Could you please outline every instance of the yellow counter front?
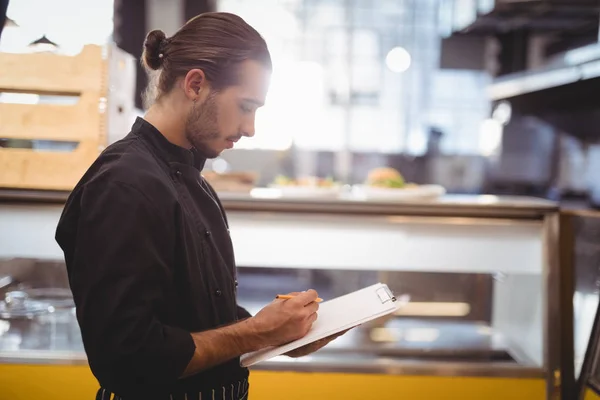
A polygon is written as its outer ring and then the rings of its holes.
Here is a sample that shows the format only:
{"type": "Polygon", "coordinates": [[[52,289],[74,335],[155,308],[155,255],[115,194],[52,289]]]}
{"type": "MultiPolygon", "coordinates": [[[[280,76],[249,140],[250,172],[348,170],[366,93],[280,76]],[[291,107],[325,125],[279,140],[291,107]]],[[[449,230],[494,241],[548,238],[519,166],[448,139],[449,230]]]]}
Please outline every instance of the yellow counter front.
{"type": "Polygon", "coordinates": [[[600,400],[600,395],[593,390],[592,388],[586,387],[584,396],[584,400],[600,400]]]}
{"type": "MultiPolygon", "coordinates": [[[[272,400],[342,399],[346,400],[385,399],[426,400],[483,400],[521,400],[546,399],[545,380],[540,378],[503,378],[391,375],[293,372],[263,371],[265,370],[251,372],[250,400],[272,400]]],[[[31,400],[35,399],[54,400],[75,400],[94,399],[98,384],[86,365],[36,365],[0,364],[0,400],[31,400]]],[[[594,392],[594,396],[585,399],[600,399],[594,392]]]]}

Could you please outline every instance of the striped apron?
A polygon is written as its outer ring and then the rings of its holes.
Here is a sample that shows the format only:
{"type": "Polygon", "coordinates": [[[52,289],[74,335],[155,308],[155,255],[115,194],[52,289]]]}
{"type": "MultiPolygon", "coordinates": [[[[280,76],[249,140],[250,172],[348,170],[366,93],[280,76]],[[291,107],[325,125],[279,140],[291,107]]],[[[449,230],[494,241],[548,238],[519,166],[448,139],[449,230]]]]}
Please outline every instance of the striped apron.
{"type": "MultiPolygon", "coordinates": [[[[228,385],[206,391],[181,394],[177,395],[172,395],[163,400],[248,400],[249,383],[247,379],[228,385]]],[[[105,389],[101,388],[97,391],[96,400],[127,400],[127,397],[121,397],[105,389]]]]}

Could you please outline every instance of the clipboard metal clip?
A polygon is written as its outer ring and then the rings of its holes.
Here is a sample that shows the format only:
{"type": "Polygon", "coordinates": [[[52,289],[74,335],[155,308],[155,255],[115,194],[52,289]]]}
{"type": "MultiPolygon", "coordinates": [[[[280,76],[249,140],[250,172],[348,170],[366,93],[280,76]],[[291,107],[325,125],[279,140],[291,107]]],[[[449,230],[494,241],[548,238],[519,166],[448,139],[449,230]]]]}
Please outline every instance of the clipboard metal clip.
{"type": "Polygon", "coordinates": [[[396,298],[386,284],[385,286],[380,287],[376,292],[379,298],[382,303],[386,303],[391,301],[394,302],[396,301],[396,298]]]}

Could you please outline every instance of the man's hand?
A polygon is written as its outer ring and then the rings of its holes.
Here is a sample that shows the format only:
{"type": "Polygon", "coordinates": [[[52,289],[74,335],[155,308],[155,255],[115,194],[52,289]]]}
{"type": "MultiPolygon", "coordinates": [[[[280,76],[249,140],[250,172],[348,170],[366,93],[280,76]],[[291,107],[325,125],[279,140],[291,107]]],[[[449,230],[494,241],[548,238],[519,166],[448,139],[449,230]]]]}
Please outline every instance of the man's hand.
{"type": "Polygon", "coordinates": [[[253,317],[247,320],[252,326],[255,332],[261,339],[261,343],[264,347],[281,345],[295,340],[305,336],[308,332],[317,318],[317,313],[319,306],[317,302],[318,295],[315,290],[307,290],[309,291],[298,293],[291,293],[294,297],[286,300],[276,299],[260,311],[253,317]]]}
{"type": "Polygon", "coordinates": [[[229,360],[240,355],[274,345],[284,344],[300,338],[306,335],[317,318],[318,303],[316,303],[318,296],[315,290],[299,293],[290,293],[295,297],[287,300],[277,299],[262,309],[256,316],[248,318],[240,322],[217,329],[194,333],[191,334],[196,348],[193,356],[182,376],[186,377],[229,360]]]}
{"type": "Polygon", "coordinates": [[[338,333],[316,341],[291,351],[284,354],[290,357],[295,358],[302,357],[308,355],[317,351],[324,347],[332,341],[348,332],[351,328],[338,333]]]}

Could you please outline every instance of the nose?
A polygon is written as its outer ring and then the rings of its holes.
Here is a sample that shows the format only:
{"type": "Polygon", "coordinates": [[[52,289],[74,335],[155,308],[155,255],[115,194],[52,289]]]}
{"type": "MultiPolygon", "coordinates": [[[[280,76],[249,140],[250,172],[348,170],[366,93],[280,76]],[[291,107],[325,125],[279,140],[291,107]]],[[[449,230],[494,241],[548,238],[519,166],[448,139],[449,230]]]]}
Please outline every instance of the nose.
{"type": "Polygon", "coordinates": [[[255,134],[255,118],[253,114],[252,117],[248,118],[244,121],[244,123],[241,128],[242,135],[246,137],[253,137],[255,134]]]}

